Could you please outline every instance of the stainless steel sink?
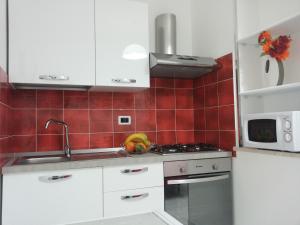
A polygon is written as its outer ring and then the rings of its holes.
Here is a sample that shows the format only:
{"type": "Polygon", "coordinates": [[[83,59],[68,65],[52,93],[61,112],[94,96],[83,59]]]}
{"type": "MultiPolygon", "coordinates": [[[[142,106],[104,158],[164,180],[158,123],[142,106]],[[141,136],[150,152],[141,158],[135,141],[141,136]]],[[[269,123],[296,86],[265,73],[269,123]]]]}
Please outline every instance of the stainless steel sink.
{"type": "Polygon", "coordinates": [[[26,156],[18,158],[14,161],[13,165],[27,165],[36,164],[51,163],[55,163],[71,161],[91,160],[96,159],[106,159],[115,158],[130,157],[130,156],[127,152],[123,151],[112,151],[110,152],[102,152],[84,153],[72,154],[71,158],[67,158],[65,155],[37,156],[26,156]]]}
{"type": "Polygon", "coordinates": [[[21,165],[36,164],[51,163],[55,163],[69,161],[71,160],[64,156],[33,156],[31,157],[22,157],[17,159],[14,163],[14,165],[21,165]]]}

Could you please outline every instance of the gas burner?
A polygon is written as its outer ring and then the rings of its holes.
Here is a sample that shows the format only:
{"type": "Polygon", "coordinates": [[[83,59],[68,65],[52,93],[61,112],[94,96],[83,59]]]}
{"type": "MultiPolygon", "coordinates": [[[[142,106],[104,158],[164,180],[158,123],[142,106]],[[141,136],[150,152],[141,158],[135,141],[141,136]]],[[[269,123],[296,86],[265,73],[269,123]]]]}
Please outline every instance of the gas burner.
{"type": "Polygon", "coordinates": [[[151,151],[151,152],[163,155],[166,155],[176,153],[196,153],[204,151],[222,151],[222,150],[211,144],[197,143],[199,144],[184,144],[164,145],[156,145],[152,146],[151,151]]]}

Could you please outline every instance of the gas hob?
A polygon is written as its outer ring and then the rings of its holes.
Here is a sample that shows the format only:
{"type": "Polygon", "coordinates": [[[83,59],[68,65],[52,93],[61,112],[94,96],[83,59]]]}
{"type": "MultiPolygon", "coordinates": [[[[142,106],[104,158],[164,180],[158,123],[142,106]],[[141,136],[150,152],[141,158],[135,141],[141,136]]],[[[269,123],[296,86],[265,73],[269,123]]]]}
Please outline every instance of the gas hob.
{"type": "Polygon", "coordinates": [[[199,143],[197,144],[184,144],[164,145],[156,145],[152,146],[151,151],[153,153],[159,154],[162,155],[177,154],[181,153],[182,154],[193,153],[197,153],[207,151],[225,151],[221,149],[220,149],[214,145],[210,144],[199,143]]]}

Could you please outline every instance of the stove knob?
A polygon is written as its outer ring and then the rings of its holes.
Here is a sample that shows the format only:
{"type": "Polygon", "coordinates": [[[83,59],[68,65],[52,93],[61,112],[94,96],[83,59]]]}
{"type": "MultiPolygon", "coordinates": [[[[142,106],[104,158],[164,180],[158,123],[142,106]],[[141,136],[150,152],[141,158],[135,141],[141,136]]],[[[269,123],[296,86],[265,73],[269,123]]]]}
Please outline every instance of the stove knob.
{"type": "Polygon", "coordinates": [[[186,171],[187,173],[186,168],[182,167],[179,169],[180,173],[186,173],[186,171]]]}
{"type": "Polygon", "coordinates": [[[218,170],[219,169],[217,164],[213,164],[212,167],[213,170],[218,170]]]}

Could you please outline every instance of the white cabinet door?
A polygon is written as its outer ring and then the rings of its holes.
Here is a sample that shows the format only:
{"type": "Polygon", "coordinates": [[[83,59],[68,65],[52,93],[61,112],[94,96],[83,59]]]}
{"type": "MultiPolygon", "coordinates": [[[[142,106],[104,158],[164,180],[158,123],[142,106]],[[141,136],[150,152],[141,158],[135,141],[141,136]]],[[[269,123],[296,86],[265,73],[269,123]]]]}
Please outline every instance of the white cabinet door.
{"type": "Polygon", "coordinates": [[[164,187],[151,187],[153,188],[148,188],[122,191],[106,193],[104,195],[104,217],[115,217],[127,215],[156,211],[163,211],[164,207],[164,187]]]}
{"type": "Polygon", "coordinates": [[[74,85],[87,86],[95,84],[95,43],[94,20],[94,0],[9,0],[9,78],[11,83],[31,84],[62,85],[74,85]]]}
{"type": "Polygon", "coordinates": [[[122,166],[104,167],[103,171],[104,187],[104,192],[116,191],[121,190],[134,189],[147,187],[164,186],[163,163],[151,163],[153,164],[148,164],[132,165],[122,166]]]}
{"type": "Polygon", "coordinates": [[[148,5],[140,2],[127,0],[95,0],[96,4],[95,12],[96,34],[96,85],[99,87],[119,87],[146,88],[150,86],[149,77],[149,38],[148,9],[148,5]]]}
{"type": "Polygon", "coordinates": [[[14,174],[4,175],[3,180],[3,225],[60,225],[86,221],[99,220],[103,215],[103,203],[102,180],[102,168],[88,168],[88,169],[41,172],[14,174]]]}

